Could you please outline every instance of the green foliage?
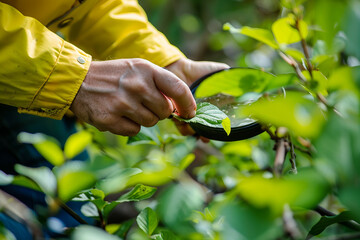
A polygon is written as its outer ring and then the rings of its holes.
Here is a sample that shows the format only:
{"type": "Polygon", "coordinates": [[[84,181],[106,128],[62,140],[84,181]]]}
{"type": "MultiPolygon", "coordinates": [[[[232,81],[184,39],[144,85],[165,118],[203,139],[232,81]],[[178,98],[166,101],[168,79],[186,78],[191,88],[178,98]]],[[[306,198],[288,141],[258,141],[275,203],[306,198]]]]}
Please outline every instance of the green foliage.
{"type": "Polygon", "coordinates": [[[148,235],[152,235],[158,224],[158,220],[155,211],[148,207],[144,209],[143,209],[137,217],[136,220],[139,227],[148,235]]]}
{"type": "MultiPolygon", "coordinates": [[[[175,4],[167,0],[142,1],[146,9],[154,9],[148,17],[176,43],[191,57],[224,61],[235,68],[230,71],[220,71],[207,79],[196,90],[196,98],[201,101],[219,95],[239,103],[247,103],[233,111],[239,116],[254,119],[260,122],[265,132],[251,139],[228,143],[215,141],[205,144],[192,137],[180,136],[170,119],[150,128],[142,127],[139,135],[128,138],[100,132],[90,126],[69,137],[63,148],[57,140],[42,134],[21,133],[18,138],[20,142],[32,144],[39,153],[54,166],[52,170],[44,167],[36,168],[20,165],[15,165],[16,177],[0,171],[0,185],[17,185],[45,192],[49,208],[37,209],[40,221],[44,222],[70,200],[84,203],[81,210],[84,215],[96,219],[101,228],[87,225],[75,216],[83,224],[64,233],[64,238],[80,239],[185,240],[210,239],[303,239],[317,236],[322,239],[340,239],[345,235],[358,237],[360,216],[360,161],[360,90],[359,18],[357,1],[318,0],[314,1],[299,0],[219,1],[182,1],[175,4]],[[129,204],[138,211],[126,220],[112,219],[116,210],[128,210],[129,204]],[[69,161],[86,148],[90,156],[88,161],[69,161]],[[325,207],[333,213],[319,211],[325,207]]],[[[231,125],[226,114],[208,103],[199,103],[195,118],[181,121],[200,123],[229,130],[231,125]]],[[[1,225],[0,237],[12,238],[11,234],[1,225]]],[[[12,204],[2,210],[16,209],[12,204]]]]}
{"type": "Polygon", "coordinates": [[[333,224],[338,223],[349,221],[353,219],[354,217],[352,213],[348,211],[345,211],[335,216],[322,216],[318,223],[315,224],[311,229],[309,233],[309,236],[314,236],[318,235],[322,232],[329,226],[333,224]]]}
{"type": "Polygon", "coordinates": [[[270,99],[262,99],[246,107],[241,114],[244,114],[265,123],[270,123],[276,126],[283,126],[287,128],[297,135],[307,137],[314,137],[318,135],[325,120],[322,111],[313,101],[309,99],[309,96],[302,93],[288,92],[285,96],[280,95],[270,99]]]}
{"type": "Polygon", "coordinates": [[[67,159],[71,159],[83,151],[87,145],[91,143],[92,136],[90,132],[86,131],[80,131],[70,136],[67,140],[65,144],[64,151],[65,156],[67,159]]]}

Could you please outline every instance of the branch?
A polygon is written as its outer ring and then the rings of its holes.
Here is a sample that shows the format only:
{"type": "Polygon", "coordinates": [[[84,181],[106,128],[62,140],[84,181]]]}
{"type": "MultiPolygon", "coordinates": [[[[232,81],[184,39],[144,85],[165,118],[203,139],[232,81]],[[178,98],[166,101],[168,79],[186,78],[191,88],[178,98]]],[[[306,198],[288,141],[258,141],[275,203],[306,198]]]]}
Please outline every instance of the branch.
{"type": "Polygon", "coordinates": [[[350,233],[338,235],[337,236],[327,237],[326,240],[356,240],[360,239],[360,232],[355,232],[357,233],[350,233]]]}
{"type": "Polygon", "coordinates": [[[301,43],[304,53],[306,59],[307,69],[308,70],[312,80],[313,77],[312,72],[313,71],[313,67],[310,60],[310,56],[308,48],[305,40],[303,36],[302,35],[299,24],[300,22],[298,17],[296,20],[295,26],[299,34],[301,41],[301,43]]]}
{"type": "Polygon", "coordinates": [[[286,204],[285,206],[284,204],[284,208],[283,217],[282,215],[285,230],[286,234],[287,232],[291,238],[292,239],[299,239],[303,236],[297,226],[296,222],[293,216],[293,214],[288,204],[286,204]]]}
{"type": "Polygon", "coordinates": [[[280,177],[282,172],[283,166],[284,164],[287,151],[286,150],[285,141],[283,138],[279,138],[281,139],[278,139],[275,145],[276,151],[276,153],[274,165],[274,174],[276,177],[280,177]]]}
{"type": "Polygon", "coordinates": [[[60,207],[76,220],[81,224],[89,224],[75,212],[63,202],[61,200],[57,199],[56,201],[60,207]]]}
{"type": "MultiPolygon", "coordinates": [[[[316,206],[313,210],[320,214],[322,216],[335,216],[336,214],[320,206],[316,206]]],[[[339,224],[343,225],[353,230],[360,231],[360,224],[354,223],[356,222],[347,221],[345,222],[339,222],[339,224]]]]}
{"type": "Polygon", "coordinates": [[[297,174],[296,160],[296,156],[294,148],[294,145],[292,141],[291,142],[291,138],[289,135],[288,140],[290,147],[290,154],[291,152],[290,159],[291,167],[291,171],[293,174],[297,174]]]}

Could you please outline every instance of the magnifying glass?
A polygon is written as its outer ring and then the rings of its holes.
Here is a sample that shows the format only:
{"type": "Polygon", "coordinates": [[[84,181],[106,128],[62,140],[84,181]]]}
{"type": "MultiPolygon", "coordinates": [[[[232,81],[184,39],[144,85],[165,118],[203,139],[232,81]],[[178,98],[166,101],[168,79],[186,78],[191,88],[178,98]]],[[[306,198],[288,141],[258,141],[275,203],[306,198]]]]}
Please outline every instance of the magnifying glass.
{"type": "Polygon", "coordinates": [[[234,141],[246,139],[256,136],[264,131],[261,125],[256,121],[250,118],[244,117],[240,117],[237,113],[243,107],[255,101],[262,96],[262,83],[275,76],[258,69],[244,68],[230,68],[211,73],[195,81],[190,87],[193,95],[197,103],[204,102],[208,102],[216,106],[226,114],[231,119],[231,131],[228,136],[225,131],[221,126],[215,127],[206,126],[199,123],[190,123],[190,125],[198,135],[214,140],[225,141],[234,141]]]}

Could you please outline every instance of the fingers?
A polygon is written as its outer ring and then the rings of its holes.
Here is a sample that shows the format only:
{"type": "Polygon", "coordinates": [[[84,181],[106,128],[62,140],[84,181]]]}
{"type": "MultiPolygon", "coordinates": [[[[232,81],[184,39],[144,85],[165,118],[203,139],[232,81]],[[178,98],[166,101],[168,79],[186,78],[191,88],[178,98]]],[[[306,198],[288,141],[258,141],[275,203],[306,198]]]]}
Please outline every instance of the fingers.
{"type": "Polygon", "coordinates": [[[174,110],[174,108],[173,104],[170,99],[165,96],[160,92],[156,89],[149,95],[143,97],[143,105],[159,118],[159,120],[162,120],[168,118],[174,110]]]}
{"type": "Polygon", "coordinates": [[[157,88],[168,97],[172,99],[175,105],[177,111],[181,117],[186,118],[191,118],[195,116],[196,104],[194,99],[188,86],[181,80],[172,73],[168,71],[161,68],[157,68],[154,72],[154,81],[157,88]]]}
{"type": "Polygon", "coordinates": [[[130,120],[125,117],[120,117],[114,124],[106,126],[104,129],[110,132],[118,135],[127,136],[134,136],[138,134],[141,128],[141,126],[133,121],[130,120]]]}
{"type": "Polygon", "coordinates": [[[124,112],[123,115],[125,117],[137,124],[140,125],[147,127],[151,127],[155,125],[160,120],[158,116],[156,115],[146,107],[140,104],[136,104],[136,105],[132,107],[129,111],[124,112]]]}

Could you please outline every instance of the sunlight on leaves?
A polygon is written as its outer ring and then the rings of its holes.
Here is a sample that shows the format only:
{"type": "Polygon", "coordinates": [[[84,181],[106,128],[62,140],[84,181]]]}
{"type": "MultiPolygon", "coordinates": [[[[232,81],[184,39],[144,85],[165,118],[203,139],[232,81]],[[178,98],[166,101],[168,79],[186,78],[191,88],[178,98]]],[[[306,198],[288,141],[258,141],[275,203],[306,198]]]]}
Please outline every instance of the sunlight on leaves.
{"type": "Polygon", "coordinates": [[[279,95],[271,99],[261,99],[254,103],[245,107],[240,114],[244,114],[260,121],[264,123],[269,123],[279,127],[280,126],[287,127],[290,131],[299,136],[310,137],[314,137],[318,135],[325,120],[323,113],[316,103],[308,99],[308,95],[296,92],[287,92],[285,96],[279,95]]]}
{"type": "Polygon", "coordinates": [[[271,47],[271,48],[278,49],[279,47],[274,38],[274,37],[270,30],[264,29],[247,27],[247,26],[238,29],[234,27],[229,23],[225,23],[227,24],[224,24],[223,29],[231,32],[232,33],[239,33],[247,36],[257,40],[271,47]]]}
{"type": "Polygon", "coordinates": [[[296,29],[296,20],[294,15],[289,14],[287,17],[278,19],[278,20],[274,22],[272,26],[272,30],[276,39],[278,43],[283,44],[290,44],[295,43],[301,41],[302,37],[305,40],[308,34],[308,27],[305,21],[301,20],[299,20],[298,24],[300,32],[296,29]]]}
{"type": "Polygon", "coordinates": [[[255,175],[248,177],[241,178],[235,190],[248,203],[257,208],[270,208],[273,214],[280,216],[286,203],[293,207],[301,207],[310,208],[315,206],[322,200],[326,193],[327,189],[327,184],[322,176],[318,173],[310,169],[301,170],[300,168],[299,174],[287,176],[285,179],[265,178],[263,176],[255,175]]]}
{"type": "Polygon", "coordinates": [[[65,157],[68,159],[72,159],[73,158],[84,150],[87,145],[91,143],[92,139],[92,134],[88,131],[81,131],[76,133],[75,133],[70,136],[65,143],[64,150],[65,157]]]}
{"type": "Polygon", "coordinates": [[[248,92],[262,92],[266,87],[269,82],[274,80],[275,76],[271,74],[265,72],[258,69],[238,68],[234,68],[234,69],[222,71],[214,74],[209,77],[200,84],[195,93],[195,98],[202,98],[211,96],[215,95],[219,93],[227,94],[235,97],[240,96],[248,92]]]}
{"type": "Polygon", "coordinates": [[[55,170],[58,182],[58,194],[60,199],[66,202],[75,196],[81,191],[85,190],[93,186],[96,182],[96,178],[94,174],[87,170],[87,167],[85,163],[80,161],[71,161],[56,169],[55,170]]]}

